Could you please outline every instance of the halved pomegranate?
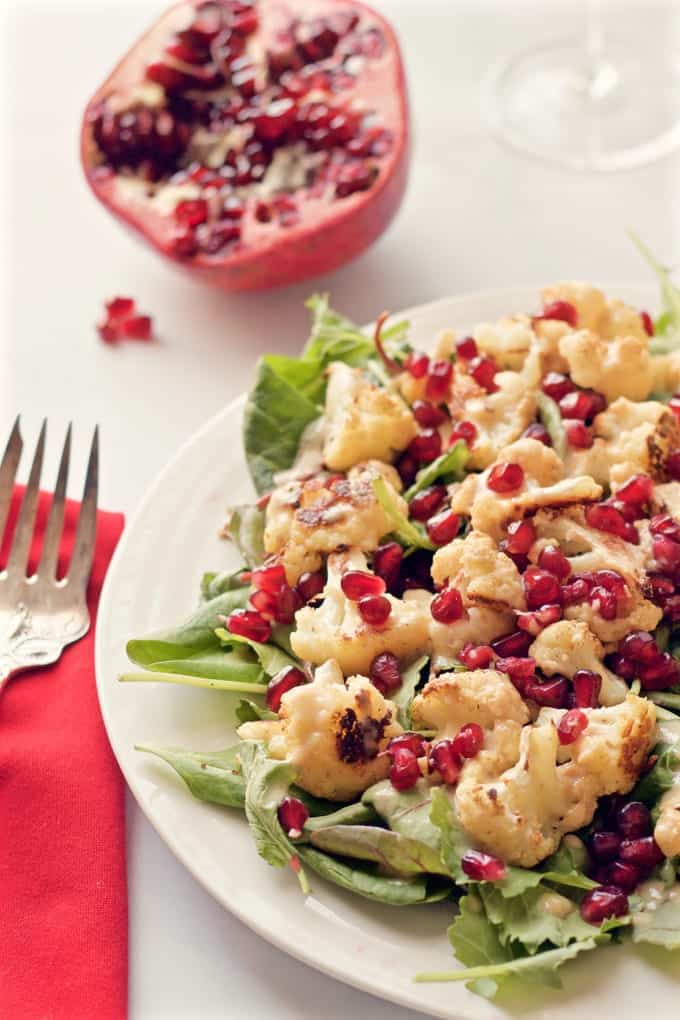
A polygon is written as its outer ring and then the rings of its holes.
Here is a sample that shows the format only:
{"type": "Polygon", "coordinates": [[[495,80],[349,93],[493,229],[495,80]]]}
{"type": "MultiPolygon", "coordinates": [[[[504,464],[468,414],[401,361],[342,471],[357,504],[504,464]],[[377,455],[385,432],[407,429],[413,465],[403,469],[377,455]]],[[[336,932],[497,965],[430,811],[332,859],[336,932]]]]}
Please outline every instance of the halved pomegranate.
{"type": "Polygon", "coordinates": [[[287,284],[334,269],[359,254],[381,234],[399,207],[406,186],[408,167],[408,115],[404,72],[397,41],[389,23],[357,0],[187,0],[166,12],[121,61],[87,105],[81,133],[81,157],[87,180],[97,198],[162,254],[224,290],[252,290],[287,284]]]}

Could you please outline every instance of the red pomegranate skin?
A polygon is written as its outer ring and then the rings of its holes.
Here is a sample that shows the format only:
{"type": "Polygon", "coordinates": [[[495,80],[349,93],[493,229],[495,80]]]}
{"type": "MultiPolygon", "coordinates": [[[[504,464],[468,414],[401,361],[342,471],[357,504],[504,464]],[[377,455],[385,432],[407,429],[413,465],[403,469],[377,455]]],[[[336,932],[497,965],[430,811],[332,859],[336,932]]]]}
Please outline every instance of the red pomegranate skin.
{"type": "Polygon", "coordinates": [[[407,184],[409,168],[409,117],[406,79],[398,41],[390,24],[370,7],[353,0],[261,0],[257,7],[260,24],[257,36],[266,40],[293,17],[314,17],[348,10],[368,19],[383,32],[386,43],[383,55],[367,63],[365,73],[359,76],[359,87],[351,92],[371,108],[373,96],[383,124],[394,135],[391,151],[380,159],[380,174],[370,189],[339,200],[331,198],[305,200],[300,224],[269,230],[250,216],[244,228],[242,249],[223,255],[198,254],[188,259],[170,252],[170,240],[176,226],[172,214],[161,215],[143,202],[135,202],[120,193],[117,176],[99,177],[91,172],[97,164],[97,149],[88,115],[106,97],[145,82],[145,68],[160,58],[173,33],[186,28],[193,10],[206,0],[186,0],[165,12],[121,60],[88,102],[83,119],[80,142],[81,161],[88,185],[98,199],[118,220],[172,263],[204,282],[229,292],[267,289],[291,284],[313,276],[331,272],[365,251],[386,229],[401,204],[407,184]]]}

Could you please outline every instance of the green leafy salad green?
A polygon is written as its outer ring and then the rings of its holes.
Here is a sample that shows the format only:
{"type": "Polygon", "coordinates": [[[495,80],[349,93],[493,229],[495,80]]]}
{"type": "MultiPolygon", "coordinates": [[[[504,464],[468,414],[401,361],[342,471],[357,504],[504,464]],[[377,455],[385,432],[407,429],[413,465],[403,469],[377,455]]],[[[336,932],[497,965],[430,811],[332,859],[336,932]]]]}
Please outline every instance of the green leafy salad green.
{"type": "MultiPolygon", "coordinates": [[[[582,917],[581,903],[597,885],[588,849],[593,831],[605,824],[601,813],[586,828],[564,836],[556,851],[534,868],[504,866],[495,881],[476,878],[463,861],[475,849],[458,816],[452,788],[423,775],[407,789],[398,789],[387,777],[374,782],[348,803],[318,798],[303,790],[293,762],[269,754],[267,739],[254,739],[250,734],[279,726],[280,716],[264,698],[271,680],[290,668],[310,673],[291,648],[291,624],[273,624],[262,642],[229,632],[229,615],[247,608],[253,592],[252,571],[264,562],[265,500],[231,509],[228,532],[244,566],[233,572],[204,574],[197,608],[181,624],[128,642],[127,651],[134,668],[120,680],[176,683],[233,693],[236,725],[255,728],[235,746],[201,752],[141,744],[137,748],[171,765],[197,800],[243,812],[258,854],[273,867],[291,869],[305,895],[317,876],[363,898],[396,907],[444,903],[451,915],[447,934],[458,964],[448,971],[413,975],[416,981],[465,981],[471,991],[490,998],[507,984],[521,980],[560,988],[559,968],[565,963],[604,944],[626,939],[670,949],[680,949],[680,858],[663,861],[629,900],[628,912],[590,923],[582,917]],[[304,805],[304,823],[298,831],[281,826],[279,807],[289,797],[304,805]]],[[[299,358],[269,355],[261,359],[245,410],[243,446],[257,496],[266,497],[295,462],[304,432],[323,415],[329,366],[337,361],[361,370],[378,386],[394,392],[394,366],[403,366],[410,352],[407,322],[383,330],[379,342],[330,307],[326,295],[309,299],[311,335],[299,358]]],[[[391,528],[384,541],[394,543],[407,564],[436,550],[425,524],[403,508],[422,493],[463,480],[469,468],[467,443],[459,440],[412,476],[411,484],[398,496],[382,475],[372,481],[374,495],[391,528]]],[[[662,799],[680,785],[680,686],[649,694],[657,707],[657,744],[631,797],[647,806],[656,822],[662,799]]],[[[652,343],[654,354],[664,355],[680,349],[680,293],[640,241],[636,242],[660,279],[664,307],[652,343]]],[[[412,702],[428,680],[430,653],[414,656],[390,697],[396,722],[407,732],[418,728],[412,702]]],[[[537,412],[560,458],[566,457],[567,443],[558,404],[541,392],[537,412]]],[[[657,633],[658,644],[680,661],[680,627],[664,625],[657,633]]],[[[465,669],[456,658],[447,668],[465,669]]]]}

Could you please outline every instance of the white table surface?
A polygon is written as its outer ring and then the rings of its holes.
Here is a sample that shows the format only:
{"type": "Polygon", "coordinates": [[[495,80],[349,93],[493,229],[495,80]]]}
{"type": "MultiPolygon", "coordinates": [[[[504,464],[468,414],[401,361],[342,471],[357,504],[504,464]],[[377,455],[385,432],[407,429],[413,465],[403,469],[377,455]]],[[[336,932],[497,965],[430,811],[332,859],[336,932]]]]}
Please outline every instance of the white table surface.
{"type": "MultiPolygon", "coordinates": [[[[74,420],[79,468],[93,424],[101,423],[103,460],[102,506],[132,513],[149,482],[183,440],[249,383],[255,355],[273,349],[294,354],[305,334],[303,299],[313,287],[329,289],[337,306],[361,322],[384,308],[395,309],[451,293],[568,278],[644,282],[649,279],[623,230],[633,225],[667,262],[679,253],[678,157],[616,176],[579,176],[527,160],[501,147],[488,133],[480,112],[480,81],[492,63],[513,50],[578,30],[579,3],[502,0],[375,0],[400,30],[409,71],[416,133],[411,187],[397,221],[370,253],[326,279],[263,295],[225,296],[177,275],[123,232],[89,196],[78,167],[77,142],[80,114],[89,94],[161,6],[151,0],[6,1],[0,3],[2,134],[0,176],[0,441],[19,410],[29,444],[43,415],[51,420],[50,479],[65,423],[74,420]],[[93,328],[102,300],[116,293],[133,295],[155,319],[161,342],[108,347],[99,342],[93,328]]],[[[403,1020],[416,1015],[330,980],[275,950],[220,908],[182,868],[130,800],[128,814],[131,1019],[264,1016],[280,1020],[338,1020],[345,1017],[403,1020]]],[[[666,6],[639,1],[632,11],[618,3],[609,4],[608,19],[633,32],[653,26],[650,53],[677,28],[666,6]]]]}

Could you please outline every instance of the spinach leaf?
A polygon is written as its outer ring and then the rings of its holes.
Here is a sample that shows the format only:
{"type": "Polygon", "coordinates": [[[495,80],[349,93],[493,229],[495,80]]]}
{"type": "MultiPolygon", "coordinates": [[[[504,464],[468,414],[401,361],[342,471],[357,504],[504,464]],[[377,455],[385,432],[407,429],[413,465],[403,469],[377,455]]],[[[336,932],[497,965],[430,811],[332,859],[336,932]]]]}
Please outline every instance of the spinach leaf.
{"type": "Polygon", "coordinates": [[[245,804],[245,782],[242,775],[238,756],[240,749],[238,745],[221,751],[207,752],[193,752],[177,749],[136,745],[135,750],[155,755],[170,764],[184,781],[194,797],[207,802],[232,807],[243,808],[245,804]]]}
{"type": "Polygon", "coordinates": [[[488,920],[496,926],[499,938],[503,945],[517,943],[526,951],[533,955],[545,942],[559,948],[575,940],[593,938],[594,928],[581,918],[577,903],[572,901],[571,910],[565,896],[564,905],[567,912],[565,916],[558,916],[546,907],[547,897],[559,895],[538,887],[509,898],[491,883],[481,883],[478,889],[488,920]]]}
{"type": "Polygon", "coordinates": [[[297,850],[302,863],[321,876],[339,886],[363,897],[393,906],[404,906],[435,901],[444,898],[449,892],[448,887],[435,886],[435,891],[429,891],[426,879],[422,877],[407,879],[379,875],[366,868],[352,867],[320,851],[308,846],[299,846],[297,850]]]}
{"type": "Polygon", "coordinates": [[[263,644],[231,633],[223,627],[218,627],[215,634],[225,649],[232,650],[241,646],[252,650],[255,655],[264,674],[270,678],[288,666],[297,666],[297,661],[290,656],[274,643],[263,644]]]}
{"type": "Polygon", "coordinates": [[[252,721],[270,720],[274,720],[278,718],[276,714],[248,699],[241,699],[236,707],[235,712],[236,717],[241,724],[252,721]]]}
{"type": "Polygon", "coordinates": [[[393,535],[396,541],[406,548],[434,550],[436,548],[427,536],[423,527],[408,519],[398,508],[383,478],[381,477],[373,480],[373,486],[376,497],[385,511],[390,521],[393,535]]]}
{"type": "Polygon", "coordinates": [[[444,787],[433,787],[432,792],[432,801],[430,817],[431,823],[439,829],[440,838],[441,856],[450,874],[460,883],[466,883],[470,881],[461,866],[461,858],[470,848],[469,840],[464,830],[456,818],[453,800],[444,787]]]}
{"type": "Polygon", "coordinates": [[[362,803],[371,806],[389,827],[393,831],[424,843],[439,851],[440,841],[440,832],[430,819],[433,789],[424,779],[419,780],[411,789],[401,792],[395,789],[388,778],[367,789],[362,798],[362,803]]]}
{"type": "Polygon", "coordinates": [[[228,534],[241,554],[246,564],[252,568],[262,563],[265,558],[264,541],[265,513],[255,505],[242,505],[231,508],[227,528],[228,534]]]}
{"type": "Polygon", "coordinates": [[[421,678],[422,671],[428,662],[428,656],[423,656],[406,669],[402,675],[402,686],[390,697],[397,708],[398,720],[404,729],[409,729],[411,725],[411,705],[421,678]]]}
{"type": "MultiPolygon", "coordinates": [[[[352,366],[362,365],[375,354],[375,347],[372,341],[347,318],[330,308],[328,294],[316,294],[309,298],[305,304],[312,316],[311,333],[303,351],[302,359],[307,362],[322,365],[322,372],[331,361],[342,361],[352,366]]],[[[391,327],[390,334],[395,333],[395,328],[391,327]]],[[[399,324],[398,328],[403,330],[403,324],[399,324]]]]}
{"type": "Polygon", "coordinates": [[[668,353],[680,347],[680,289],[674,286],[671,280],[669,270],[658,262],[649,249],[636,234],[630,231],[630,236],[645,260],[649,265],[656,276],[660,286],[663,312],[655,322],[655,336],[650,339],[649,348],[651,353],[656,355],[668,353]]]}
{"type": "Polygon", "coordinates": [[[378,816],[372,808],[360,801],[342,807],[328,814],[309,819],[305,824],[304,830],[306,834],[311,834],[329,826],[356,825],[370,824],[377,820],[378,816]]]}
{"type": "Polygon", "coordinates": [[[311,834],[311,844],[324,851],[346,857],[375,862],[391,873],[404,877],[427,874],[449,875],[443,864],[438,851],[418,840],[383,828],[367,825],[337,825],[323,828],[311,834]]]}
{"type": "Polygon", "coordinates": [[[437,482],[446,484],[463,479],[465,466],[469,455],[469,448],[463,440],[458,440],[452,447],[418,472],[414,483],[403,495],[408,502],[420,491],[437,482]]]}
{"type": "Polygon", "coordinates": [[[201,581],[201,601],[207,602],[227,592],[248,588],[249,582],[243,579],[244,567],[234,572],[205,572],[201,581]]]}
{"type": "MultiPolygon", "coordinates": [[[[664,947],[669,950],[675,950],[680,949],[680,899],[666,899],[659,903],[653,904],[653,909],[644,909],[632,914],[632,937],[634,943],[646,943],[664,947]]],[[[680,885],[676,884],[673,888],[680,891],[680,885]]]]}
{"type": "Polygon", "coordinates": [[[653,807],[665,792],[673,786],[675,777],[680,771],[680,739],[677,744],[663,742],[656,745],[652,753],[658,757],[653,767],[639,781],[632,795],[635,800],[640,800],[653,807]]]}
{"type": "Polygon", "coordinates": [[[539,416],[550,436],[553,448],[562,461],[566,457],[568,446],[562,416],[557,403],[545,393],[538,391],[536,395],[539,416]]]}

